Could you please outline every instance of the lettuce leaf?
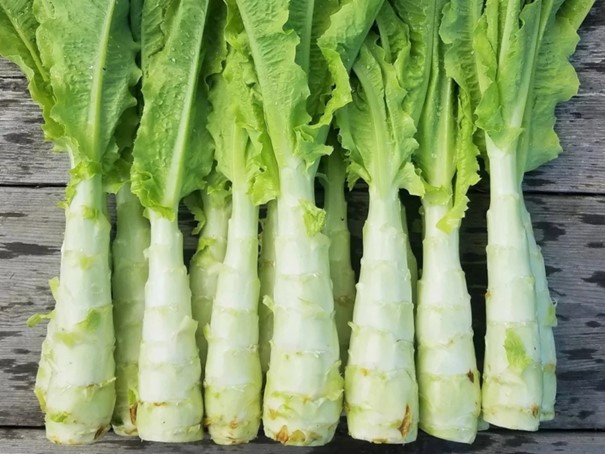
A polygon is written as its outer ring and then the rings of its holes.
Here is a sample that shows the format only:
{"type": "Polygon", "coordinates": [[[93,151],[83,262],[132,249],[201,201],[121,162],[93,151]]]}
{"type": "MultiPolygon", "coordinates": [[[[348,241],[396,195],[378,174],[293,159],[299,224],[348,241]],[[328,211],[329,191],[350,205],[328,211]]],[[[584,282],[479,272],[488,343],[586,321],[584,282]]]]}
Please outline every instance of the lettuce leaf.
{"type": "MultiPolygon", "coordinates": [[[[141,33],[143,78],[142,92],[145,102],[139,130],[133,151],[134,159],[132,170],[133,192],[138,195],[144,206],[162,213],[171,219],[176,215],[179,201],[185,196],[204,185],[203,179],[210,171],[212,164],[212,153],[207,141],[206,118],[208,105],[204,100],[205,75],[200,76],[202,63],[205,53],[212,51],[202,46],[208,2],[147,0],[143,8],[143,24],[141,33]]],[[[217,44],[217,40],[207,39],[208,47],[212,49],[211,43],[217,44]]],[[[209,21],[209,32],[213,31],[213,22],[209,21]]],[[[212,70],[217,66],[211,64],[207,66],[212,70]]]]}
{"type": "MultiPolygon", "coordinates": [[[[36,30],[39,24],[33,13],[32,0],[0,0],[0,54],[17,64],[28,80],[28,86],[32,99],[40,105],[44,119],[43,129],[47,140],[58,140],[62,135],[62,127],[51,116],[51,110],[54,104],[54,99],[48,70],[42,63],[36,40],[36,30]]],[[[61,147],[56,143],[57,151],[61,147]]]]}

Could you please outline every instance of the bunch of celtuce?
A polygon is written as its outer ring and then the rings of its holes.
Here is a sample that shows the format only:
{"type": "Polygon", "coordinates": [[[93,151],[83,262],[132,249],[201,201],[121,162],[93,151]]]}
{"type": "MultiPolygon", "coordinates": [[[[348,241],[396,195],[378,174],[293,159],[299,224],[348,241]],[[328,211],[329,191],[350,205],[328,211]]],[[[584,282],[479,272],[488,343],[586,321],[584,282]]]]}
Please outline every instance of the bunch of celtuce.
{"type": "Polygon", "coordinates": [[[407,443],[416,439],[418,428],[443,439],[472,443],[483,421],[506,428],[537,431],[540,421],[553,419],[556,389],[554,340],[555,310],[521,188],[523,174],[556,157],[561,149],[553,129],[555,105],[572,97],[579,85],[569,59],[578,41],[577,31],[594,0],[126,0],[0,0],[0,53],[18,64],[28,79],[31,96],[43,109],[45,137],[69,155],[71,166],[65,202],[66,223],[59,280],[50,281],[57,308],[48,315],[32,316],[32,322],[49,318],[35,390],[45,416],[48,439],[61,444],[91,443],[112,427],[117,434],[164,442],[200,441],[206,428],[216,444],[246,443],[256,437],[262,421],[266,436],[288,445],[324,445],[332,439],[344,409],[351,437],[378,443],[407,443]],[[483,376],[478,371],[474,348],[470,299],[459,256],[460,228],[469,200],[467,192],[479,179],[479,158],[489,171],[487,332],[483,376]],[[352,266],[344,185],[362,179],[368,185],[369,209],[363,232],[363,254],[357,286],[352,266]],[[422,270],[420,278],[410,246],[405,209],[398,198],[401,188],[421,198],[423,227],[422,270]],[[199,246],[187,270],[178,218],[183,199],[199,223],[199,246]],[[112,246],[106,194],[115,192],[117,228],[112,246]],[[314,201],[318,182],[323,186],[323,209],[314,201]],[[260,207],[266,205],[266,218],[259,223],[260,207]]]}

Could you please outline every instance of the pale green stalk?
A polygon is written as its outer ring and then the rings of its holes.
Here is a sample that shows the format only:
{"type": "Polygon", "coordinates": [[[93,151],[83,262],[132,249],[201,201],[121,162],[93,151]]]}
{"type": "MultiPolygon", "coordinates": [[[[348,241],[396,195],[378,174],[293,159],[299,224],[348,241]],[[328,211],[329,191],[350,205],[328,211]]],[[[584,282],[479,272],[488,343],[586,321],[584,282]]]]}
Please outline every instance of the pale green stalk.
{"type": "Polygon", "coordinates": [[[216,145],[215,156],[218,171],[231,183],[232,211],[228,226],[226,255],[218,276],[217,289],[212,308],[211,322],[206,332],[208,341],[208,358],[205,371],[206,424],[213,441],[219,444],[235,444],[246,443],[257,437],[261,419],[261,400],[262,374],[258,348],[259,338],[259,319],[258,308],[260,289],[258,270],[258,229],[259,205],[275,195],[272,189],[277,185],[268,175],[271,171],[261,172],[261,168],[267,169],[271,164],[264,159],[272,151],[264,133],[265,125],[255,92],[249,89],[253,67],[249,53],[240,47],[234,36],[228,35],[227,39],[238,44],[229,47],[222,74],[214,77],[210,98],[213,109],[207,125],[216,145]]]}
{"type": "Polygon", "coordinates": [[[488,212],[488,273],[486,350],[483,387],[483,416],[487,422],[512,429],[537,430],[540,419],[552,418],[555,395],[554,368],[556,360],[552,335],[553,306],[548,293],[542,259],[536,246],[522,194],[521,184],[524,174],[555,158],[562,151],[554,129],[556,105],[574,95],[578,87],[578,80],[568,60],[575,49],[578,39],[576,31],[593,4],[594,0],[536,0],[529,2],[488,0],[483,10],[481,1],[452,0],[448,6],[442,36],[449,47],[446,62],[447,72],[470,93],[479,127],[483,130],[490,173],[490,208],[488,212]]]}
{"type": "Polygon", "coordinates": [[[212,164],[212,152],[206,141],[207,102],[204,95],[205,79],[217,65],[209,58],[202,63],[203,57],[214,54],[214,43],[209,37],[214,35],[219,20],[205,25],[208,1],[184,0],[176,4],[166,0],[145,0],[142,13],[142,52],[144,109],[133,152],[132,180],[133,190],[145,208],[150,220],[151,239],[148,251],[149,275],[145,290],[145,306],[139,362],[139,398],[137,421],[139,436],[144,440],[167,442],[185,442],[199,440],[203,437],[203,405],[201,389],[201,367],[195,335],[198,325],[192,317],[191,294],[187,272],[183,259],[183,237],[178,225],[178,208],[181,199],[204,186],[203,178],[209,174],[212,164]],[[202,47],[202,40],[206,30],[208,39],[202,47]]]}
{"type": "MultiPolygon", "coordinates": [[[[137,105],[123,114],[116,132],[116,143],[120,149],[121,156],[114,169],[106,178],[105,184],[110,192],[115,186],[116,216],[116,235],[112,244],[112,294],[114,302],[114,321],[116,344],[114,355],[116,363],[116,399],[112,420],[112,428],[116,434],[124,436],[136,436],[138,432],[136,425],[138,401],[138,366],[145,299],[145,286],[148,276],[148,266],[146,252],[150,242],[150,227],[139,199],[133,194],[130,182],[130,172],[132,164],[132,147],[143,109],[141,87],[138,83],[133,92],[138,101],[137,105]]],[[[130,24],[133,38],[140,46],[141,36],[141,16],[143,0],[130,0],[130,24]]],[[[140,52],[136,59],[140,64],[140,52]]]]}
{"type": "Polygon", "coordinates": [[[323,444],[331,439],[340,415],[342,400],[342,380],[339,374],[339,356],[338,339],[333,317],[333,303],[329,270],[329,242],[326,236],[319,232],[309,232],[304,222],[306,204],[314,204],[314,177],[305,170],[305,163],[292,158],[287,166],[280,166],[280,181],[287,181],[287,191],[283,189],[277,204],[277,230],[275,238],[276,259],[274,297],[274,324],[271,353],[271,366],[268,372],[264,404],[264,421],[266,433],[277,440],[288,444],[323,444]]]}
{"type": "Polygon", "coordinates": [[[447,233],[437,226],[451,208],[451,204],[432,203],[426,199],[423,203],[425,230],[423,244],[423,266],[422,277],[419,283],[419,297],[416,316],[416,324],[418,344],[417,364],[420,399],[420,428],[431,435],[444,439],[460,442],[471,443],[475,439],[480,409],[480,378],[477,368],[474,348],[470,300],[459,256],[459,228],[453,228],[447,233]]]}
{"type": "Polygon", "coordinates": [[[151,240],[147,255],[149,263],[149,276],[145,290],[145,305],[142,338],[139,361],[139,399],[137,417],[138,434],[143,440],[181,442],[199,440],[202,436],[202,396],[200,390],[201,368],[195,340],[196,323],[191,317],[191,296],[187,271],[183,261],[183,240],[176,219],[171,220],[150,209],[151,240]]]}
{"type": "Polygon", "coordinates": [[[212,319],[207,333],[209,345],[209,350],[205,373],[205,390],[206,422],[213,441],[219,444],[231,444],[244,443],[256,438],[260,424],[262,375],[258,349],[259,332],[258,305],[260,283],[258,277],[258,209],[244,188],[234,186],[232,190],[233,213],[229,221],[227,251],[217,284],[217,291],[212,310],[212,319]]]}
{"type": "Polygon", "coordinates": [[[404,87],[405,80],[400,71],[409,51],[409,38],[405,25],[388,1],[379,14],[377,22],[380,35],[370,33],[353,68],[354,102],[339,112],[338,121],[343,146],[350,152],[349,179],[363,178],[369,186],[369,210],[363,232],[363,254],[354,310],[349,358],[345,373],[345,393],[348,428],[352,437],[378,443],[406,443],[415,440],[418,428],[419,408],[414,357],[414,310],[411,274],[408,265],[408,239],[403,226],[402,206],[399,197],[399,188],[405,188],[415,194],[423,193],[423,184],[410,161],[417,144],[413,139],[415,131],[413,118],[403,106],[407,93],[404,87]]]}
{"type": "Polygon", "coordinates": [[[407,264],[410,274],[410,279],[412,287],[412,300],[415,305],[417,302],[417,288],[419,276],[418,275],[418,267],[417,260],[411,246],[406,208],[403,202],[401,204],[401,219],[403,231],[406,236],[406,250],[407,264]]]}
{"type": "Polygon", "coordinates": [[[330,271],[335,307],[334,314],[340,349],[340,357],[342,366],[346,365],[351,332],[350,323],[352,319],[355,296],[355,274],[351,266],[351,257],[350,234],[347,222],[347,203],[344,195],[346,179],[346,165],[341,151],[337,148],[332,154],[324,159],[324,178],[321,180],[325,191],[324,202],[324,209],[326,213],[324,232],[330,241],[329,257],[330,263],[330,271]]]}
{"type": "Polygon", "coordinates": [[[113,356],[114,342],[109,262],[109,241],[110,225],[104,214],[106,201],[100,176],[80,181],[75,188],[75,194],[66,207],[66,222],[64,242],[62,247],[60,280],[54,292],[57,299],[52,322],[42,349],[48,361],[41,360],[35,391],[45,415],[47,437],[53,442],[63,444],[79,444],[93,442],[109,429],[115,398],[114,360],[113,356]]]}
{"type": "MultiPolygon", "coordinates": [[[[530,430],[538,430],[542,406],[544,378],[538,304],[539,293],[536,287],[536,265],[532,269],[531,250],[533,234],[528,234],[528,223],[521,186],[524,172],[537,156],[530,157],[528,147],[529,139],[538,129],[532,123],[534,97],[541,92],[535,85],[536,78],[540,77],[541,49],[548,42],[547,27],[552,25],[562,1],[550,3],[535,2],[525,7],[509,5],[504,18],[504,32],[500,35],[496,66],[504,75],[489,73],[492,84],[508,89],[506,75],[510,69],[525,64],[520,83],[514,86],[515,99],[505,99],[501,117],[487,120],[487,107],[493,95],[486,88],[479,109],[479,123],[486,133],[487,156],[490,164],[490,208],[488,212],[488,271],[486,357],[484,368],[483,415],[488,422],[508,428],[530,430]],[[520,52],[522,63],[506,50],[519,42],[524,45],[520,52]],[[530,128],[520,140],[515,132],[525,125],[530,128]],[[518,16],[524,17],[524,23],[518,32],[518,16]],[[513,31],[521,37],[513,38],[513,31]]],[[[494,5],[485,22],[486,34],[498,30],[493,20],[496,14],[494,5]]]]}
{"type": "Polygon", "coordinates": [[[268,372],[271,350],[271,341],[273,334],[273,313],[272,309],[275,275],[275,234],[277,226],[277,208],[276,201],[272,200],[267,205],[266,216],[262,224],[262,230],[260,244],[259,270],[260,288],[259,313],[259,352],[263,376],[268,372]]]}
{"type": "Polygon", "coordinates": [[[35,391],[45,416],[47,438],[58,444],[81,444],[93,442],[109,429],[115,398],[114,334],[111,302],[109,244],[110,226],[106,216],[106,196],[103,189],[104,171],[110,172],[117,158],[114,136],[119,118],[135,103],[129,92],[139,76],[135,63],[135,47],[127,25],[128,5],[110,0],[99,2],[57,2],[50,0],[39,0],[33,5],[31,1],[3,2],[0,6],[0,51],[18,63],[29,79],[32,96],[43,107],[45,137],[54,141],[57,149],[69,151],[71,170],[65,203],[66,225],[61,257],[60,281],[52,280],[50,284],[57,303],[43,344],[35,391]],[[86,15],[78,14],[82,8],[91,11],[86,15]],[[82,35],[82,29],[93,30],[89,35],[82,35]]]}
{"type": "Polygon", "coordinates": [[[216,292],[218,276],[224,259],[227,245],[227,228],[232,206],[224,194],[213,193],[203,190],[201,194],[204,221],[199,238],[196,252],[192,258],[189,269],[190,277],[190,285],[192,296],[192,317],[199,323],[196,332],[196,338],[202,369],[202,375],[206,363],[208,344],[204,334],[204,329],[210,322],[213,302],[216,292]]]}
{"type": "Polygon", "coordinates": [[[333,317],[334,305],[329,272],[328,238],[321,233],[325,214],[316,207],[314,189],[316,171],[320,156],[332,151],[323,144],[334,111],[350,101],[347,72],[382,1],[326,2],[271,0],[260,3],[253,0],[236,0],[237,5],[253,59],[269,135],[277,162],[280,186],[277,201],[277,226],[275,240],[274,326],[271,350],[271,362],[265,389],[263,408],[263,424],[266,435],[285,444],[298,445],[323,445],[332,439],[341,414],[343,385],[339,370],[339,352],[338,339],[333,317]]]}
{"type": "Polygon", "coordinates": [[[355,303],[349,361],[346,368],[345,377],[346,408],[349,433],[355,438],[380,443],[405,443],[416,439],[418,419],[418,398],[414,362],[414,338],[412,290],[407,260],[406,243],[407,239],[402,227],[400,205],[397,188],[386,191],[370,186],[369,213],[364,227],[363,238],[364,250],[355,303]]]}
{"type": "Polygon", "coordinates": [[[534,236],[530,215],[525,206],[523,206],[523,221],[526,232],[530,257],[530,265],[535,282],[540,339],[540,351],[543,374],[542,391],[542,400],[540,417],[541,421],[548,421],[554,419],[554,407],[557,388],[555,371],[557,362],[556,355],[556,349],[553,328],[557,326],[556,305],[550,295],[543,256],[534,236]]]}
{"type": "MultiPolygon", "coordinates": [[[[536,431],[539,425],[542,390],[541,348],[537,318],[535,283],[530,264],[529,250],[523,217],[523,196],[521,186],[523,173],[519,174],[519,169],[524,167],[518,155],[519,137],[501,137],[501,132],[491,130],[488,125],[486,133],[486,146],[490,169],[490,206],[487,213],[488,237],[487,252],[488,274],[488,289],[486,295],[486,327],[482,409],[485,420],[496,425],[509,428],[536,431]]],[[[495,3],[486,11],[486,33],[497,33],[499,25],[492,19],[499,13],[504,26],[497,37],[498,45],[495,50],[496,66],[505,70],[515,62],[506,51],[513,43],[513,34],[519,26],[522,5],[517,2],[509,2],[504,12],[495,12],[499,5],[495,3]]],[[[524,72],[516,89],[517,100],[504,111],[500,119],[505,132],[521,129],[532,87],[535,68],[528,63],[529,69],[524,72]]],[[[525,9],[526,20],[522,36],[526,47],[521,50],[524,61],[533,63],[538,56],[541,37],[540,28],[541,2],[534,2],[525,9]]],[[[486,124],[485,119],[481,118],[480,125],[486,124]]]]}
{"type": "Polygon", "coordinates": [[[414,157],[415,163],[422,173],[427,185],[422,201],[424,229],[423,242],[423,264],[422,277],[418,284],[418,302],[416,310],[417,370],[420,401],[420,428],[433,436],[457,442],[472,443],[476,436],[481,405],[479,377],[473,341],[471,304],[464,273],[460,264],[459,237],[460,224],[468,204],[467,190],[479,180],[478,150],[473,141],[475,129],[472,120],[472,112],[468,94],[447,76],[444,66],[444,48],[439,39],[439,28],[444,2],[437,2],[428,66],[425,73],[429,79],[423,110],[418,119],[418,136],[419,147],[414,157]]]}
{"type": "Polygon", "coordinates": [[[114,355],[116,363],[116,401],[112,422],[113,431],[119,435],[138,435],[136,426],[138,393],[138,364],[145,297],[145,285],[148,275],[148,268],[145,253],[150,241],[150,231],[149,222],[143,215],[143,208],[136,197],[131,191],[130,184],[125,184],[116,195],[116,236],[112,245],[112,258],[113,262],[112,285],[114,312],[114,323],[116,334],[116,346],[114,355]]]}
{"type": "MultiPolygon", "coordinates": [[[[568,100],[578,92],[579,81],[569,59],[574,52],[579,41],[577,31],[594,4],[594,0],[554,1],[549,22],[542,17],[541,30],[543,34],[534,80],[533,95],[535,104],[528,103],[528,109],[533,117],[531,122],[526,120],[530,134],[525,134],[522,138],[522,155],[525,159],[524,168],[526,172],[534,169],[545,162],[557,156],[561,149],[557,136],[553,129],[555,108],[558,103],[568,100]]],[[[553,329],[557,325],[556,312],[556,305],[550,295],[543,256],[536,242],[529,214],[524,203],[522,209],[530,256],[530,265],[535,282],[538,325],[540,334],[542,377],[542,397],[540,413],[540,421],[552,420],[555,415],[556,385],[556,350],[553,329]]],[[[546,3],[544,10],[550,5],[546,3]]]]}
{"type": "Polygon", "coordinates": [[[537,430],[539,422],[542,387],[542,371],[540,361],[540,339],[536,314],[537,310],[534,288],[534,279],[530,264],[527,237],[523,220],[523,209],[521,187],[517,175],[516,153],[512,150],[500,149],[487,135],[486,139],[490,168],[490,207],[487,214],[488,238],[487,254],[488,268],[488,290],[486,296],[486,308],[487,324],[483,387],[483,417],[489,423],[514,429],[537,430]]]}

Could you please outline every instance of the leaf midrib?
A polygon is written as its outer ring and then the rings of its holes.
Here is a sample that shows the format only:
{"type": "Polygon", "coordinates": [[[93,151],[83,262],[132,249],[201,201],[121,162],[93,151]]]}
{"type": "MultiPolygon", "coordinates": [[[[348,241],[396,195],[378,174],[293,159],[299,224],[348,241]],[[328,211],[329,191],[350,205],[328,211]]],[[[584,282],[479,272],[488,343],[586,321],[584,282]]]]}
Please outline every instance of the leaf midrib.
{"type": "Polygon", "coordinates": [[[36,67],[37,72],[39,76],[44,80],[42,81],[48,82],[49,78],[48,74],[37,54],[36,49],[32,44],[28,37],[26,36],[18,25],[13,19],[10,14],[8,14],[5,7],[0,3],[0,9],[2,9],[9,21],[13,26],[13,28],[23,43],[26,47],[36,67]]]}
{"type": "Polygon", "coordinates": [[[91,140],[91,152],[96,161],[100,161],[102,156],[102,150],[100,149],[101,119],[103,106],[104,74],[107,61],[109,41],[111,33],[110,33],[114,17],[115,8],[117,0],[111,0],[100,35],[101,37],[99,48],[99,57],[93,67],[93,80],[90,93],[91,93],[87,118],[87,123],[92,129],[91,140]]]}

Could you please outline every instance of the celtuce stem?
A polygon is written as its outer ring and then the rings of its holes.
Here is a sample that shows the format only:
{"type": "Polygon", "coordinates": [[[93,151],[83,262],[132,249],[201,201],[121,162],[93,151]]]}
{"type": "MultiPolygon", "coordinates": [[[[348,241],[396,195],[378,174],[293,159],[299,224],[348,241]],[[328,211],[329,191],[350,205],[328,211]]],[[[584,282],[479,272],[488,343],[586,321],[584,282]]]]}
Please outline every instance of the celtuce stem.
{"type": "Polygon", "coordinates": [[[145,297],[145,286],[148,275],[148,268],[145,253],[150,241],[150,229],[148,220],[143,216],[143,208],[138,199],[131,191],[129,183],[120,189],[116,196],[117,225],[116,236],[112,244],[113,260],[112,283],[116,340],[115,358],[116,364],[116,402],[112,422],[114,432],[120,435],[137,435],[136,423],[138,392],[138,365],[145,297]]]}
{"type": "Polygon", "coordinates": [[[35,392],[45,413],[46,431],[49,440],[61,444],[83,444],[93,442],[109,429],[115,398],[114,329],[113,325],[109,260],[110,225],[105,215],[106,196],[103,190],[100,175],[76,183],[75,194],[66,207],[66,224],[61,256],[60,282],[52,284],[57,303],[42,350],[42,354],[35,392]]]}
{"type": "Polygon", "coordinates": [[[259,262],[260,295],[258,313],[259,311],[259,353],[263,375],[266,374],[269,368],[271,349],[270,343],[273,335],[273,315],[272,308],[275,279],[275,238],[277,227],[277,202],[274,200],[268,202],[266,215],[263,225],[261,237],[261,249],[259,262]]]}
{"type": "Polygon", "coordinates": [[[548,421],[554,419],[555,414],[554,409],[556,397],[556,350],[553,329],[557,325],[556,306],[550,295],[543,256],[535,238],[529,212],[523,203],[523,220],[529,248],[531,270],[535,280],[535,287],[538,323],[540,339],[540,350],[542,370],[542,399],[540,421],[548,421]]]}
{"type": "Polygon", "coordinates": [[[436,437],[457,442],[472,443],[475,439],[480,411],[480,379],[476,364],[474,348],[470,299],[459,257],[459,228],[453,228],[448,234],[438,227],[438,223],[447,213],[450,208],[449,204],[436,204],[425,198],[423,202],[424,216],[423,267],[422,277],[418,284],[418,302],[416,310],[417,365],[420,405],[420,429],[436,437]]]}
{"type": "Polygon", "coordinates": [[[195,337],[197,325],[191,315],[191,295],[186,267],[183,262],[183,240],[176,219],[170,220],[154,210],[149,210],[151,227],[151,243],[148,251],[149,275],[145,290],[145,307],[139,365],[139,400],[137,422],[140,439],[167,442],[183,442],[199,440],[203,436],[201,424],[203,413],[203,406],[200,382],[201,370],[195,337]]]}
{"type": "Polygon", "coordinates": [[[329,271],[328,240],[321,232],[309,231],[305,224],[305,202],[314,205],[314,176],[305,171],[305,162],[293,158],[280,168],[280,181],[284,182],[277,203],[278,223],[275,241],[276,259],[274,298],[274,328],[271,353],[271,365],[267,375],[263,409],[263,422],[265,433],[268,437],[290,445],[324,445],[332,439],[341,414],[343,385],[339,370],[339,349],[334,317],[334,308],[329,271]]]}
{"type": "Polygon", "coordinates": [[[350,323],[352,319],[355,296],[355,275],[351,265],[350,233],[347,222],[347,204],[344,192],[346,177],[346,170],[343,157],[335,150],[331,155],[326,158],[325,181],[324,185],[325,195],[324,208],[326,212],[326,217],[324,231],[330,242],[329,256],[330,264],[330,273],[333,289],[335,309],[335,320],[340,348],[341,366],[347,365],[348,351],[351,333],[350,323]]]}
{"type": "Polygon", "coordinates": [[[410,280],[412,288],[412,300],[415,305],[417,302],[417,295],[418,273],[418,267],[417,260],[412,249],[410,240],[406,209],[404,204],[401,202],[401,218],[403,231],[406,236],[406,255],[407,263],[410,274],[410,280]]]}
{"type": "Polygon", "coordinates": [[[213,441],[219,444],[234,444],[245,443],[256,438],[260,424],[262,375],[258,350],[259,323],[258,318],[259,281],[258,276],[258,209],[244,190],[233,188],[233,209],[229,222],[227,250],[223,265],[219,274],[216,297],[213,304],[211,322],[208,331],[208,358],[205,371],[205,391],[206,423],[213,441]]]}
{"type": "Polygon", "coordinates": [[[540,360],[540,339],[538,326],[534,279],[530,264],[530,255],[524,221],[521,186],[517,176],[516,153],[512,150],[501,150],[487,137],[487,143],[490,165],[490,207],[487,214],[488,232],[487,260],[488,264],[488,291],[486,295],[486,306],[487,324],[482,403],[483,416],[486,421],[501,427],[522,430],[538,430],[542,397],[542,372],[540,360]]]}
{"type": "Polygon", "coordinates": [[[231,210],[230,205],[221,198],[216,197],[203,191],[202,200],[205,221],[199,236],[197,249],[190,263],[190,285],[192,297],[192,317],[199,323],[196,332],[196,338],[203,374],[207,356],[208,344],[204,334],[205,327],[210,323],[213,303],[216,292],[218,276],[225,256],[227,241],[227,227],[231,210]]]}
{"type": "Polygon", "coordinates": [[[408,443],[416,438],[419,413],[418,408],[418,394],[414,362],[414,320],[410,274],[407,263],[406,236],[403,231],[401,219],[401,207],[396,190],[382,193],[370,186],[369,212],[363,231],[364,252],[355,303],[349,360],[345,373],[345,389],[347,417],[349,432],[354,438],[380,443],[408,443]]]}

